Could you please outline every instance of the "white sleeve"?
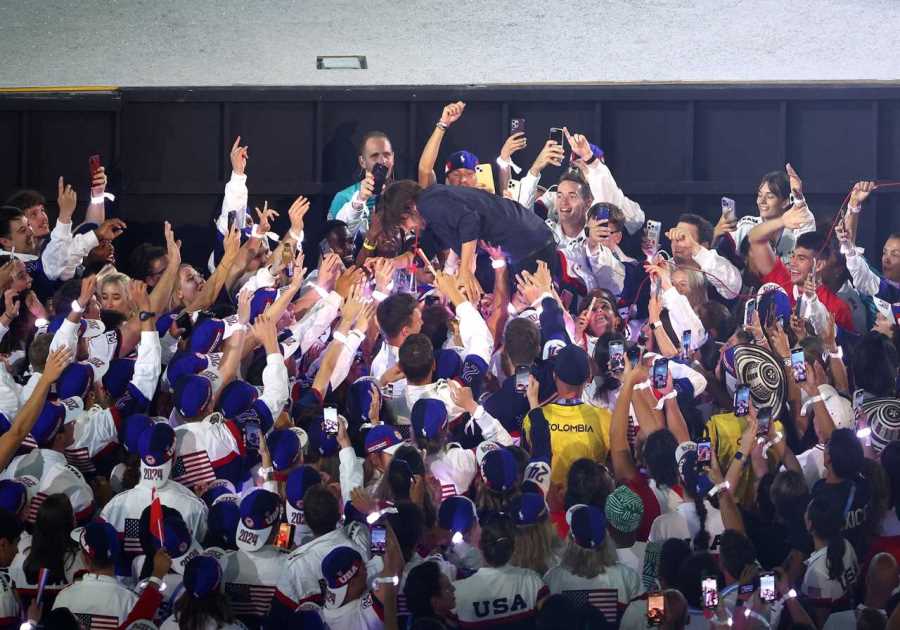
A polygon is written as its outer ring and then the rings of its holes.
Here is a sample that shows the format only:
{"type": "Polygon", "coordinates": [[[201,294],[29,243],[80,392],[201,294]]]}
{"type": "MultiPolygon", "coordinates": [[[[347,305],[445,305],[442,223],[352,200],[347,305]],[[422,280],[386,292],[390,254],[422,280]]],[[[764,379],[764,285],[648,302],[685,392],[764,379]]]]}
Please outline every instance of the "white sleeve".
{"type": "Polygon", "coordinates": [[[247,207],[248,195],[248,190],[246,184],[247,176],[232,172],[231,176],[225,187],[224,195],[221,212],[216,221],[216,226],[219,233],[225,235],[227,231],[228,223],[227,219],[229,212],[234,211],[241,215],[247,207]]]}
{"type": "Polygon", "coordinates": [[[357,351],[365,337],[363,334],[356,330],[352,330],[346,335],[347,343],[343,344],[330,379],[331,390],[335,390],[341,385],[348,375],[357,351]]]}
{"type": "Polygon", "coordinates": [[[706,332],[701,321],[692,308],[687,298],[679,293],[673,286],[662,292],[662,306],[667,308],[671,324],[678,338],[672,341],[677,344],[686,330],[691,330],[693,348],[697,349],[705,343],[706,337],[706,332]]]}
{"type": "Polygon", "coordinates": [[[801,317],[811,322],[817,334],[824,329],[827,324],[828,316],[828,310],[824,304],[814,295],[810,297],[804,294],[804,298],[802,302],[801,311],[801,317]]]}
{"type": "Polygon", "coordinates": [[[742,278],[740,272],[733,264],[713,250],[701,246],[699,252],[694,256],[694,260],[704,273],[705,277],[722,297],[730,300],[736,298],[740,293],[742,285],[742,278]]]}
{"type": "Polygon", "coordinates": [[[316,304],[319,308],[313,308],[301,321],[311,318],[309,324],[300,339],[300,350],[302,354],[306,353],[317,339],[321,337],[330,326],[339,313],[341,304],[341,297],[334,290],[316,304]]]}
{"type": "Polygon", "coordinates": [[[880,278],[870,268],[865,258],[861,255],[864,250],[855,247],[851,250],[842,245],[841,252],[845,254],[846,262],[846,266],[850,274],[853,285],[860,294],[872,296],[877,295],[880,289],[880,278]]]}
{"type": "Polygon", "coordinates": [[[3,412],[9,418],[14,418],[17,414],[20,408],[20,400],[22,388],[13,378],[9,372],[4,366],[0,366],[0,412],[3,412]]]}
{"type": "Polygon", "coordinates": [[[161,355],[161,364],[166,365],[170,362],[173,356],[177,353],[179,339],[172,337],[167,331],[164,336],[160,339],[161,355]]]}
{"type": "Polygon", "coordinates": [[[59,328],[54,335],[49,348],[50,353],[64,346],[68,347],[73,353],[74,358],[77,349],[77,345],[80,327],[80,323],[76,324],[65,318],[62,322],[59,328]]]}
{"type": "Polygon", "coordinates": [[[65,268],[66,262],[69,257],[69,252],[72,242],[71,227],[71,223],[62,223],[59,220],[50,234],[50,240],[44,249],[41,255],[41,259],[44,273],[47,278],[51,280],[56,280],[60,278],[65,268]]]}
{"type": "Polygon", "coordinates": [[[610,248],[600,245],[596,253],[592,253],[588,246],[585,249],[591,269],[591,273],[598,286],[609,290],[616,296],[620,295],[624,287],[626,273],[624,265],[616,256],[610,248]]]}
{"type": "Polygon", "coordinates": [[[493,350],[493,338],[489,328],[481,315],[470,302],[465,302],[456,307],[456,312],[459,318],[459,329],[464,348],[467,354],[474,354],[482,358],[486,363],[490,362],[493,350]]]}
{"type": "Polygon", "coordinates": [[[83,260],[90,252],[93,249],[99,245],[99,239],[93,230],[86,233],[76,235],[68,241],[65,252],[66,257],[62,264],[60,272],[59,279],[64,280],[69,280],[74,277],[78,266],[82,264],[83,260]]]}
{"type": "Polygon", "coordinates": [[[342,498],[342,505],[351,500],[351,494],[352,490],[358,487],[363,487],[364,479],[363,460],[357,457],[352,447],[344,447],[339,452],[339,474],[342,498]]]}
{"type": "Polygon", "coordinates": [[[366,221],[366,214],[367,205],[359,200],[359,193],[358,191],[353,194],[350,200],[343,205],[338,211],[335,219],[345,222],[352,239],[358,232],[367,230],[366,221]],[[358,210],[352,206],[354,202],[361,203],[362,207],[358,210]]]}
{"type": "Polygon", "coordinates": [[[540,181],[540,173],[536,176],[531,174],[530,170],[520,180],[519,196],[518,203],[526,208],[533,209],[536,198],[537,187],[540,181]]]}
{"type": "Polygon", "coordinates": [[[480,428],[485,441],[495,441],[504,446],[508,446],[513,444],[513,439],[500,422],[479,405],[472,416],[480,428]]]}
{"type": "Polygon", "coordinates": [[[154,331],[142,331],[133,375],[131,382],[148,400],[152,401],[154,396],[161,371],[161,348],[158,333],[154,331]]]}
{"type": "Polygon", "coordinates": [[[0,340],[1,342],[9,330],[9,328],[0,323],[0,340]]]}
{"type": "Polygon", "coordinates": [[[249,291],[252,293],[261,288],[271,288],[276,286],[276,280],[267,266],[263,266],[252,276],[244,283],[239,292],[249,291]]]}
{"type": "Polygon", "coordinates": [[[587,178],[595,202],[603,202],[612,204],[621,209],[625,217],[625,227],[629,234],[635,234],[643,225],[645,218],[644,212],[639,204],[629,199],[618,186],[607,165],[597,158],[588,168],[587,178]]]}
{"type": "Polygon", "coordinates": [[[288,375],[283,356],[279,353],[271,353],[266,356],[266,365],[262,373],[263,391],[260,398],[266,405],[276,420],[290,397],[288,375]]]}
{"type": "Polygon", "coordinates": [[[686,379],[691,383],[694,393],[695,398],[699,397],[706,389],[708,383],[706,378],[701,373],[689,366],[675,362],[670,362],[669,364],[673,379],[686,379]]]}

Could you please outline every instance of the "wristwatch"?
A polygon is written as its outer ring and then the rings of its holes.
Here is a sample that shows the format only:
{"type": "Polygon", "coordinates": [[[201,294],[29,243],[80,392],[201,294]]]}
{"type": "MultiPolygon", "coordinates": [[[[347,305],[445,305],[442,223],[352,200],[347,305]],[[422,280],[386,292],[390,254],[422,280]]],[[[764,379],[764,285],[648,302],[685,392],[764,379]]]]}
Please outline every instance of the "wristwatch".
{"type": "Polygon", "coordinates": [[[590,165],[598,159],[597,155],[593,153],[592,153],[591,157],[586,160],[584,160],[584,164],[586,165],[590,165]]]}
{"type": "Polygon", "coordinates": [[[650,326],[652,330],[656,330],[658,328],[662,327],[662,322],[660,321],[655,321],[650,324],[650,326]]]}
{"type": "Polygon", "coordinates": [[[155,312],[141,311],[139,314],[139,320],[143,322],[143,321],[147,321],[153,318],[157,315],[155,312]]]}

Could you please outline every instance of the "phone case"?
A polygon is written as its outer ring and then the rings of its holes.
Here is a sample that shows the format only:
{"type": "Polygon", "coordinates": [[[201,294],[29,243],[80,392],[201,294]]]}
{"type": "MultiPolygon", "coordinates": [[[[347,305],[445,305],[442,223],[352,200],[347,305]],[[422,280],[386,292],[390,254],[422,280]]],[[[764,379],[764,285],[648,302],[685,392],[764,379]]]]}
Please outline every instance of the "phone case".
{"type": "Polygon", "coordinates": [[[490,164],[480,164],[475,167],[476,175],[476,183],[477,187],[487,190],[492,193],[496,193],[492,169],[490,164]]]}

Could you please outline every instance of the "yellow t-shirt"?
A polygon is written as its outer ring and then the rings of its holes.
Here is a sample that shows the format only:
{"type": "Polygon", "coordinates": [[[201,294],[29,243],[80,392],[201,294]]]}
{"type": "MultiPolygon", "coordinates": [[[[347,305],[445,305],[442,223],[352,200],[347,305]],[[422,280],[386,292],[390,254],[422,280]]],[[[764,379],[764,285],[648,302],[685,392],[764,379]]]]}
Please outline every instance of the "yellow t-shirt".
{"type": "MultiPolygon", "coordinates": [[[[605,463],[608,453],[610,423],[611,415],[609,411],[584,403],[576,405],[562,405],[551,402],[542,408],[545,417],[550,426],[551,447],[553,455],[551,475],[551,483],[565,485],[570,466],[578,459],[587,458],[599,463],[605,463]]],[[[527,414],[523,422],[523,433],[530,438],[531,420],[527,414]]]]}
{"type": "MultiPolygon", "coordinates": [[[[711,441],[716,450],[716,454],[724,476],[730,466],[735,454],[739,449],[742,435],[747,425],[747,417],[738,417],[732,412],[712,416],[706,425],[711,441]]],[[[756,499],[752,495],[754,478],[752,467],[748,465],[744,470],[739,484],[734,495],[738,503],[742,503],[746,500],[752,500],[756,499]]],[[[775,421],[775,430],[783,433],[784,429],[780,421],[775,421]]]]}

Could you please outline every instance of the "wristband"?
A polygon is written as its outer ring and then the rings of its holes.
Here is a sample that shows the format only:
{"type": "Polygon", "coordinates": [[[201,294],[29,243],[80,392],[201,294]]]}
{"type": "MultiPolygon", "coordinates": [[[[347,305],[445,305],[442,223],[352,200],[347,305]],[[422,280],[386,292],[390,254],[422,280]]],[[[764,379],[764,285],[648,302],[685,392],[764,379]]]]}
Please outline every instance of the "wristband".
{"type": "Polygon", "coordinates": [[[313,283],[312,286],[313,288],[322,299],[326,299],[328,297],[329,293],[323,288],[317,284],[313,283]]]}
{"type": "Polygon", "coordinates": [[[335,330],[332,334],[333,339],[347,346],[348,341],[347,336],[343,333],[337,330],[335,330]]]}
{"type": "Polygon", "coordinates": [[[583,160],[585,165],[590,165],[595,162],[598,158],[596,154],[592,153],[591,157],[587,160],[583,160]]]}
{"type": "Polygon", "coordinates": [[[491,265],[493,269],[501,269],[505,267],[506,267],[506,261],[503,259],[496,259],[491,261],[491,265]]]}
{"type": "Polygon", "coordinates": [[[399,578],[396,576],[387,576],[385,577],[376,577],[373,581],[374,584],[386,584],[396,586],[399,584],[399,578]]]}
{"type": "Polygon", "coordinates": [[[383,302],[388,296],[387,294],[377,289],[372,292],[372,298],[378,302],[383,302]]]}
{"type": "Polygon", "coordinates": [[[367,241],[369,240],[364,240],[362,245],[364,249],[368,250],[369,251],[373,251],[377,248],[375,244],[371,244],[367,241]]]}
{"type": "Polygon", "coordinates": [[[441,121],[438,121],[435,126],[445,131],[447,130],[449,126],[441,121]]]}
{"type": "Polygon", "coordinates": [[[662,410],[666,401],[674,398],[677,396],[677,392],[673,388],[673,390],[661,397],[657,403],[655,410],[662,410]]]}
{"type": "Polygon", "coordinates": [[[656,320],[658,321],[651,322],[650,326],[652,330],[656,331],[655,330],[663,326],[661,322],[661,321],[656,320]]]}
{"type": "Polygon", "coordinates": [[[782,357],[782,362],[784,367],[791,367],[792,363],[790,357],[782,357]]]}
{"type": "Polygon", "coordinates": [[[298,250],[304,238],[304,232],[302,231],[298,234],[292,230],[289,231],[289,236],[295,240],[297,244],[298,250]]]}
{"type": "Polygon", "coordinates": [[[814,396],[808,399],[802,406],[800,412],[800,416],[805,416],[808,408],[816,403],[823,401],[823,397],[820,393],[820,395],[814,396]]]}
{"type": "Polygon", "coordinates": [[[837,352],[828,352],[828,356],[831,358],[836,359],[843,359],[843,348],[840,346],[838,346],[837,352]]]}
{"type": "Polygon", "coordinates": [[[763,451],[767,451],[768,449],[773,447],[780,443],[783,439],[783,434],[779,432],[776,435],[774,439],[765,443],[763,447],[763,451]]]}
{"type": "Polygon", "coordinates": [[[708,497],[713,497],[723,490],[727,490],[730,489],[730,483],[726,480],[714,486],[708,493],[708,497]]]}
{"type": "Polygon", "coordinates": [[[82,314],[85,309],[80,304],[77,299],[71,302],[70,307],[71,311],[77,314],[82,314]]]}
{"type": "Polygon", "coordinates": [[[111,201],[115,201],[115,197],[112,193],[105,192],[100,195],[91,197],[91,205],[102,204],[107,199],[111,201]]]}
{"type": "Polygon", "coordinates": [[[270,466],[271,467],[259,467],[257,475],[262,478],[266,478],[274,472],[274,468],[270,466]]]}
{"type": "Polygon", "coordinates": [[[857,214],[861,213],[862,209],[862,206],[852,206],[848,204],[847,210],[852,214],[857,214]]]}
{"type": "Polygon", "coordinates": [[[501,168],[510,168],[517,175],[521,173],[522,169],[511,159],[507,161],[502,158],[498,156],[496,160],[497,165],[501,168]]]}
{"type": "Polygon", "coordinates": [[[147,584],[155,584],[158,588],[159,591],[163,591],[165,589],[165,585],[163,581],[159,578],[155,576],[150,576],[147,580],[147,584]]]}

